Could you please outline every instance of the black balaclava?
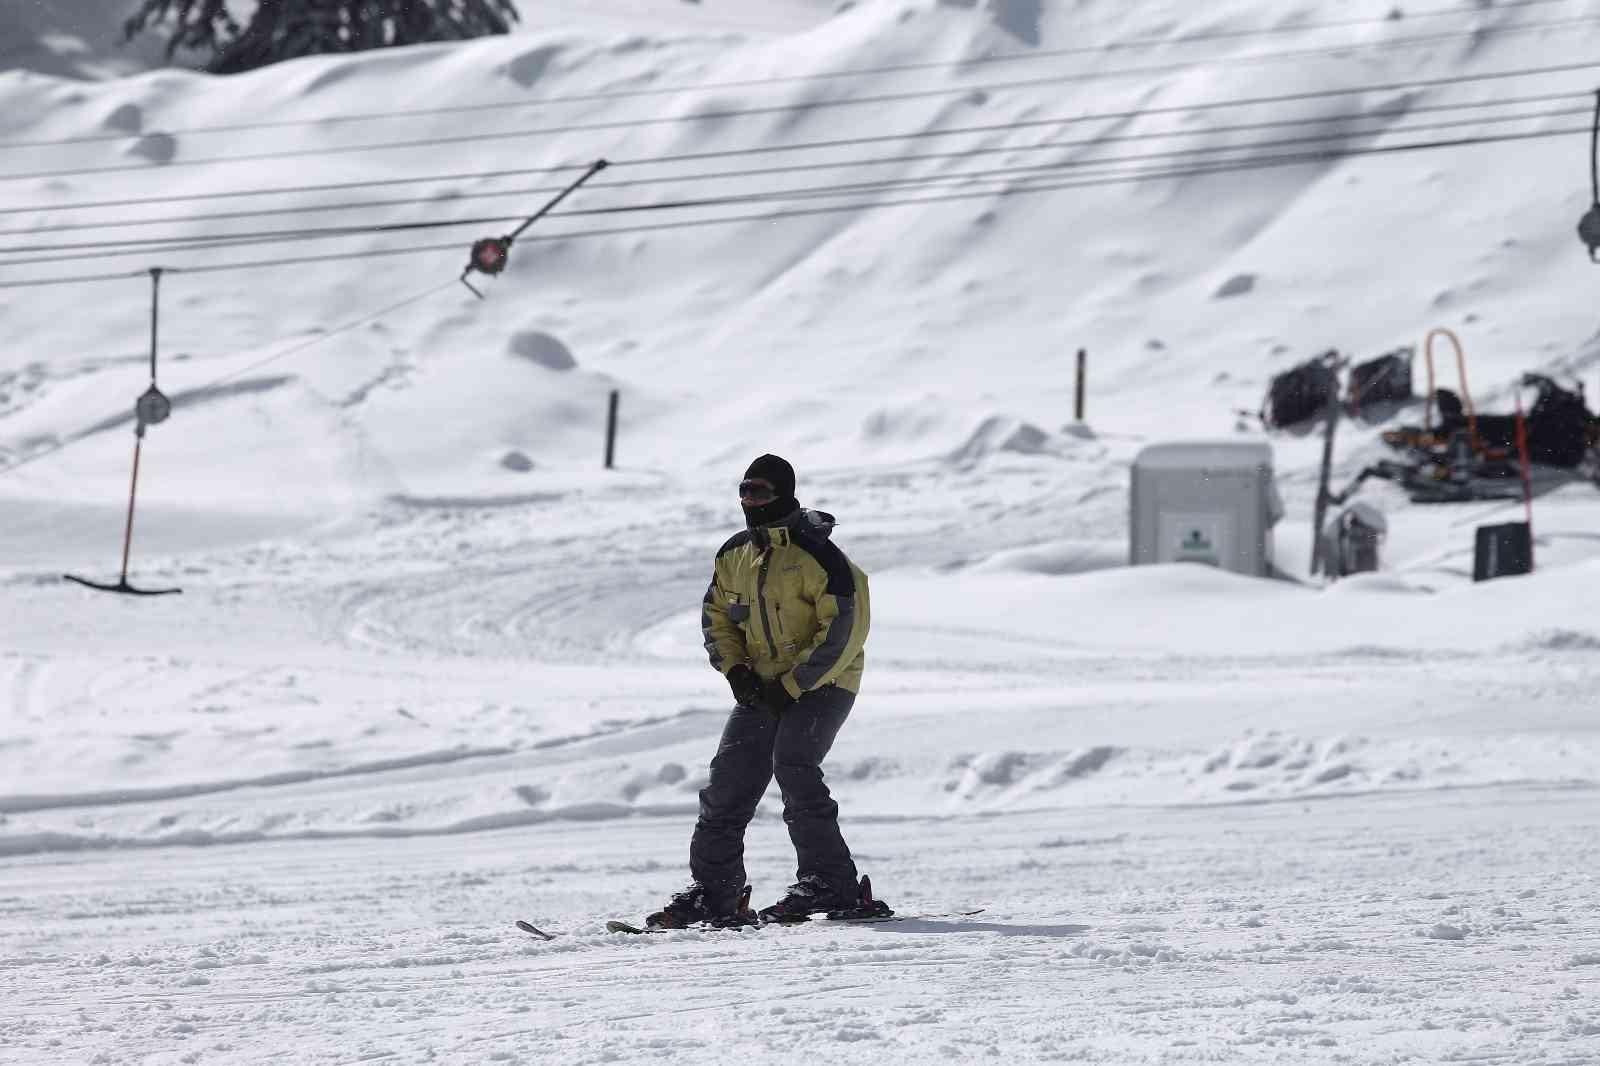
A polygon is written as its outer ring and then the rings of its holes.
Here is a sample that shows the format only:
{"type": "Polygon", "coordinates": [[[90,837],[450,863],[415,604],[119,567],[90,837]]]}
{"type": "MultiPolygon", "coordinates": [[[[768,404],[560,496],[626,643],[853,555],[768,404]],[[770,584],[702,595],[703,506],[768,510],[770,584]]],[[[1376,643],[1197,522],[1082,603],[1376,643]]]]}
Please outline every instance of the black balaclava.
{"type": "Polygon", "coordinates": [[[793,468],[786,460],[771,454],[764,454],[751,463],[744,475],[744,479],[761,478],[771,483],[775,491],[774,499],[767,503],[744,508],[747,526],[752,529],[775,523],[797,511],[800,505],[795,497],[796,478],[793,468]]]}

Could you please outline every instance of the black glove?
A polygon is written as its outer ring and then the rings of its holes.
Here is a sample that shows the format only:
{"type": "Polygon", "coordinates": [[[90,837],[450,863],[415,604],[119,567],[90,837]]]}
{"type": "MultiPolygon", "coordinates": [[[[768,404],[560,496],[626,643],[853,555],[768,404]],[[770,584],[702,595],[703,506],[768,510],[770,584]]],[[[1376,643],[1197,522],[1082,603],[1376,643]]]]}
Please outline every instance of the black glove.
{"type": "Polygon", "coordinates": [[[762,684],[762,700],[766,707],[775,712],[780,712],[795,702],[795,698],[791,696],[780,680],[776,678],[762,684]]]}
{"type": "Polygon", "coordinates": [[[744,706],[760,706],[763,702],[763,682],[754,669],[747,664],[741,663],[732,668],[726,676],[737,704],[744,706]]]}

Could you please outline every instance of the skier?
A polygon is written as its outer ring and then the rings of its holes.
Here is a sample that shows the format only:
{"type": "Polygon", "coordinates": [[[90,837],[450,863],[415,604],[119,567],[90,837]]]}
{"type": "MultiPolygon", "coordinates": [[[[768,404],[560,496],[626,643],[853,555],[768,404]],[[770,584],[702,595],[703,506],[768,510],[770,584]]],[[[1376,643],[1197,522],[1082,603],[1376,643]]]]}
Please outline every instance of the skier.
{"type": "Polygon", "coordinates": [[[693,924],[732,925],[801,920],[812,913],[845,912],[853,916],[886,915],[889,909],[871,900],[869,882],[860,881],[838,824],[838,810],[819,767],[850,711],[861,682],[870,616],[867,577],[828,539],[834,525],[833,515],[801,508],[795,497],[795,473],[786,460],[767,453],[750,464],[738,489],[747,527],[720,547],[702,609],[702,627],[711,665],[724,675],[736,700],[712,762],[690,848],[692,883],[646,920],[652,928],[680,928],[693,924]],[[797,881],[779,901],[755,914],[749,908],[743,857],[744,832],[774,775],[782,792],[784,819],[797,854],[797,881]]]}

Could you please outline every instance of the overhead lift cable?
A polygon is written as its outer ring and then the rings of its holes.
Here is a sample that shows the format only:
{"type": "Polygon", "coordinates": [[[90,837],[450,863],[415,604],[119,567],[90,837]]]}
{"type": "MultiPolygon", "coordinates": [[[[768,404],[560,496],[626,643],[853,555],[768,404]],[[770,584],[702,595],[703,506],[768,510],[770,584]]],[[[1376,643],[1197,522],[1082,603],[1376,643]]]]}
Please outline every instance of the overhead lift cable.
{"type": "MultiPolygon", "coordinates": [[[[1005,155],[1143,141],[1208,136],[1313,125],[1339,126],[1437,110],[1474,110],[1518,104],[1587,98],[1587,93],[1549,95],[1490,102],[1350,113],[1320,117],[1119,135],[1070,140],[980,146],[953,151],[919,153],[719,171],[705,171],[596,183],[595,192],[691,182],[713,181],[896,164],[959,159],[998,154],[1005,155]]],[[[130,228],[319,213],[424,205],[440,206],[516,196],[547,195],[561,191],[562,186],[539,186],[488,191],[458,192],[451,195],[337,202],[262,209],[72,223],[0,231],[0,237],[130,228]]],[[[1425,131],[1590,114],[1587,102],[1581,106],[1424,124],[1387,126],[1367,131],[1342,129],[1340,133],[1296,139],[1300,142],[1419,133],[1425,131]]],[[[1246,145],[1174,150],[1174,154],[1240,149],[1246,145]]],[[[53,250],[66,246],[54,244],[25,250],[53,250]]],[[[1003,125],[979,128],[984,132],[1013,128],[1003,125]]],[[[651,164],[658,161],[645,159],[627,165],[651,164]]],[[[1294,142],[1257,142],[1257,146],[1294,142]]],[[[896,140],[886,136],[861,140],[896,140]]],[[[8,249],[2,254],[11,254],[24,249],[8,249]]],[[[534,168],[535,174],[548,172],[545,168],[534,168]]]]}
{"type": "MultiPolygon", "coordinates": [[[[1187,64],[1056,75],[1026,79],[866,95],[785,104],[555,126],[529,130],[508,130],[449,136],[209,157],[156,164],[145,162],[96,167],[63,168],[0,174],[0,181],[38,180],[134,172],[164,175],[174,169],[417,148],[435,148],[446,145],[677,124],[865,106],[1056,85],[1121,76],[1168,73],[1194,66],[1187,64]]],[[[1388,91],[1592,69],[1599,65],[1592,61],[1481,75],[1459,75],[1372,87],[1369,91],[1388,91]]],[[[1350,94],[1353,90],[1322,90],[1262,98],[1257,102],[1272,103],[1350,94]]],[[[1321,52],[1276,53],[1272,59],[1302,59],[1321,52]]],[[[1140,108],[1121,117],[1163,113],[1161,108],[1140,108]]],[[[1230,66],[1249,60],[1249,56],[1228,59],[1230,66]]],[[[1581,21],[1600,24],[1599,15],[1581,21]]],[[[1176,108],[1185,112],[1197,108],[1176,108]]]]}
{"type": "MultiPolygon", "coordinates": [[[[1121,122],[1148,116],[1192,116],[1217,110],[1308,102],[1370,93],[1401,92],[1600,69],[1600,61],[1584,62],[1396,82],[1376,83],[1341,88],[1099,112],[895,134],[675,154],[629,160],[613,160],[618,164],[671,164],[718,158],[814,150],[862,144],[1075,124],[1098,121],[1121,122]]],[[[567,173],[585,169],[583,164],[562,165],[267,188],[57,204],[37,204],[15,207],[0,207],[0,215],[49,211],[89,209],[376,187],[424,182],[567,173]]],[[[1580,93],[1559,93],[1502,100],[1496,103],[1528,103],[1587,97],[1587,89],[1580,93]]],[[[1488,104],[1421,105],[1408,109],[1412,113],[1496,105],[1488,104]]],[[[501,140],[501,135],[486,134],[472,139],[501,140]]],[[[529,132],[571,132],[559,129],[529,132]]]]}
{"type": "MultiPolygon", "coordinates": [[[[733,216],[701,217],[667,222],[543,234],[526,239],[541,242],[573,240],[751,222],[763,222],[847,212],[1037,194],[1064,190],[1126,185],[1143,182],[1337,161],[1345,158],[1540,140],[1587,133],[1586,127],[1481,138],[1470,138],[1334,152],[1300,153],[1268,158],[1166,168],[1068,181],[1032,182],[1022,185],[886,200],[856,200],[848,203],[818,207],[801,207],[733,216]]],[[[228,262],[184,267],[185,273],[207,273],[426,253],[459,247],[455,244],[431,244],[372,249],[363,251],[228,262]]],[[[756,194],[713,201],[598,209],[598,213],[659,210],[689,206],[705,207],[750,202],[759,195],[771,200],[798,199],[851,195],[836,188],[832,190],[813,190],[806,194],[756,194]]],[[[104,281],[127,277],[126,272],[95,275],[71,275],[0,282],[0,290],[104,281]]],[[[112,253],[86,253],[61,259],[101,259],[112,253]]],[[[597,213],[597,209],[558,213],[557,218],[597,213]]]]}
{"type": "MultiPolygon", "coordinates": [[[[842,182],[769,191],[573,209],[549,215],[554,218],[573,218],[712,208],[877,193],[912,191],[930,186],[1011,180],[1032,181],[1052,179],[1064,172],[1117,166],[1203,153],[1246,152],[1330,139],[1322,137],[1147,154],[1099,160],[1079,160],[857,182],[842,182]]],[[[217,250],[262,243],[323,240],[471,226],[499,225],[509,220],[503,217],[471,217],[377,224],[259,231],[227,234],[0,247],[0,255],[18,255],[61,248],[67,254],[39,256],[0,264],[7,267],[146,254],[158,248],[164,252],[217,250]]],[[[1193,170],[1116,173],[1106,176],[1109,183],[1267,167],[1339,161],[1346,158],[1534,140],[1589,132],[1585,127],[1359,147],[1339,147],[1274,155],[1250,155],[1240,159],[1195,160],[1193,170]]],[[[497,274],[505,267],[496,242],[505,241],[504,250],[509,252],[509,238],[484,238],[473,247],[472,262],[482,261],[496,268],[475,267],[487,274],[497,274]]],[[[575,188],[605,165],[603,160],[549,203],[535,218],[543,217],[575,188]]]]}
{"type": "MultiPolygon", "coordinates": [[[[933,70],[957,70],[987,66],[1174,46],[1395,23],[1394,12],[1378,17],[1238,30],[1213,31],[1174,39],[1169,35],[1142,37],[1127,41],[966,58],[961,60],[912,63],[682,85],[568,94],[541,98],[324,116],[309,118],[201,126],[164,131],[173,137],[402,119],[675,95],[732,89],[743,89],[933,70]]],[[[1570,0],[1511,0],[1487,9],[1480,3],[1404,13],[1405,20],[1472,15],[1565,3],[1570,0]]],[[[25,147],[50,147],[133,139],[138,133],[115,133],[53,139],[0,141],[0,150],[25,147]]],[[[1579,18],[1496,28],[1498,33],[1554,28],[1591,20],[1579,18]]],[[[1323,47],[1331,54],[1394,45],[1400,42],[1358,42],[1323,47]]],[[[1474,30],[1401,40],[1433,43],[1439,39],[1479,38],[1483,30],[1474,30]]],[[[1231,58],[1218,57],[1214,60],[1194,60],[1192,66],[1231,58]]]]}
{"type": "MultiPolygon", "coordinates": [[[[497,269],[490,269],[479,257],[480,240],[473,248],[472,257],[461,276],[374,311],[221,376],[199,387],[198,391],[208,391],[243,374],[288,357],[345,332],[414,304],[458,283],[465,283],[466,275],[474,270],[490,274],[498,274],[514,240],[607,164],[603,159],[592,164],[588,172],[504,237],[487,239],[502,250],[497,269]]],[[[133,478],[124,545],[122,576],[117,585],[97,583],[80,577],[65,575],[66,579],[98,590],[143,595],[159,595],[181,591],[176,589],[142,590],[128,584],[127,573],[141,447],[146,425],[165,421],[173,405],[155,386],[159,282],[162,274],[174,272],[163,268],[152,268],[149,272],[153,283],[151,342],[151,386],[136,404],[137,427],[133,478]]],[[[91,434],[85,433],[25,457],[0,469],[0,474],[9,473],[54,454],[91,434]]],[[[185,268],[182,273],[205,273],[207,268],[185,268]]],[[[482,294],[468,284],[468,288],[482,299],[482,294]]]]}
{"type": "MultiPolygon", "coordinates": [[[[382,317],[388,316],[456,285],[458,279],[452,278],[396,302],[329,329],[320,331],[311,337],[196,387],[191,391],[203,393],[261,367],[298,353],[382,317]]],[[[7,475],[60,452],[90,435],[83,433],[34,452],[0,467],[0,476],[7,475]]],[[[158,590],[151,592],[96,583],[66,574],[67,579],[99,590],[148,595],[176,593],[177,589],[158,590]]],[[[133,491],[130,491],[129,514],[125,538],[122,576],[118,586],[127,584],[128,547],[131,542],[133,511],[133,491]]],[[[152,268],[150,275],[179,273],[186,274],[207,273],[207,269],[186,268],[182,270],[152,268]]],[[[126,280],[140,274],[123,273],[100,276],[91,280],[126,280]]],[[[137,487],[139,451],[137,438],[134,465],[134,491],[137,487]]],[[[153,352],[155,328],[152,324],[152,348],[153,352]]],[[[448,245],[433,249],[454,248],[459,245],[448,245]]]]}

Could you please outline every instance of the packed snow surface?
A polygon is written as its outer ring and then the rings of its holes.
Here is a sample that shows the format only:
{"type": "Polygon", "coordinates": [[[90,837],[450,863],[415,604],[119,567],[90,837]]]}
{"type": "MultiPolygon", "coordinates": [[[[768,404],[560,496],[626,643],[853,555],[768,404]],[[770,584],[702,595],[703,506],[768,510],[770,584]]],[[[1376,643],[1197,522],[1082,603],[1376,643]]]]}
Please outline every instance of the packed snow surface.
{"type": "MultiPolygon", "coordinates": [[[[1600,492],[1585,480],[1537,470],[1535,574],[1473,584],[1473,528],[1522,518],[1521,501],[1423,507],[1382,483],[1361,492],[1389,523],[1382,571],[1327,585],[1307,576],[1321,434],[1269,437],[1286,506],[1273,581],[1188,565],[1127,568],[1129,465],[1147,443],[1264,439],[1253,412],[1271,375],[1331,347],[1365,358],[1450,327],[1462,340],[1479,409],[1509,411],[1525,370],[1600,386],[1595,284],[1573,230],[1588,202],[1587,117],[1600,66],[1484,81],[1482,75],[1594,63],[1600,0],[1443,4],[981,0],[523,0],[524,25],[507,38],[293,62],[226,79],[155,66],[160,49],[112,45],[120,4],[0,4],[0,1051],[3,1063],[998,1061],[1575,1064],[1600,1062],[1600,620],[1600,492]],[[794,461],[803,502],[839,516],[835,539],[873,579],[864,690],[826,766],[858,864],[910,922],[632,937],[604,932],[606,918],[637,920],[685,882],[688,833],[730,697],[700,647],[699,604],[715,550],[740,524],[735,484],[765,450],[794,461]],[[162,265],[159,381],[175,412],[144,436],[129,580],[183,595],[136,600],[63,584],[61,574],[117,579],[137,396],[149,383],[150,267],[162,265]],[[1551,137],[1127,181],[1133,169],[1184,169],[1185,155],[1316,134],[1324,151],[1508,133],[1551,137]],[[613,164],[517,239],[504,276],[455,284],[474,238],[511,231],[597,158],[613,164]],[[97,244],[272,231],[296,236],[218,250],[97,244]],[[456,221],[459,227],[327,238],[327,227],[456,221]],[[616,469],[600,469],[611,391],[621,393],[616,469]],[[1073,420],[1073,352],[1089,351],[1087,417],[1073,420]]],[[[757,903],[776,897],[795,873],[774,790],[748,833],[757,903]]],[[[1379,431],[1422,418],[1420,404],[1343,424],[1334,446],[1336,488],[1386,453],[1379,431]]]]}

